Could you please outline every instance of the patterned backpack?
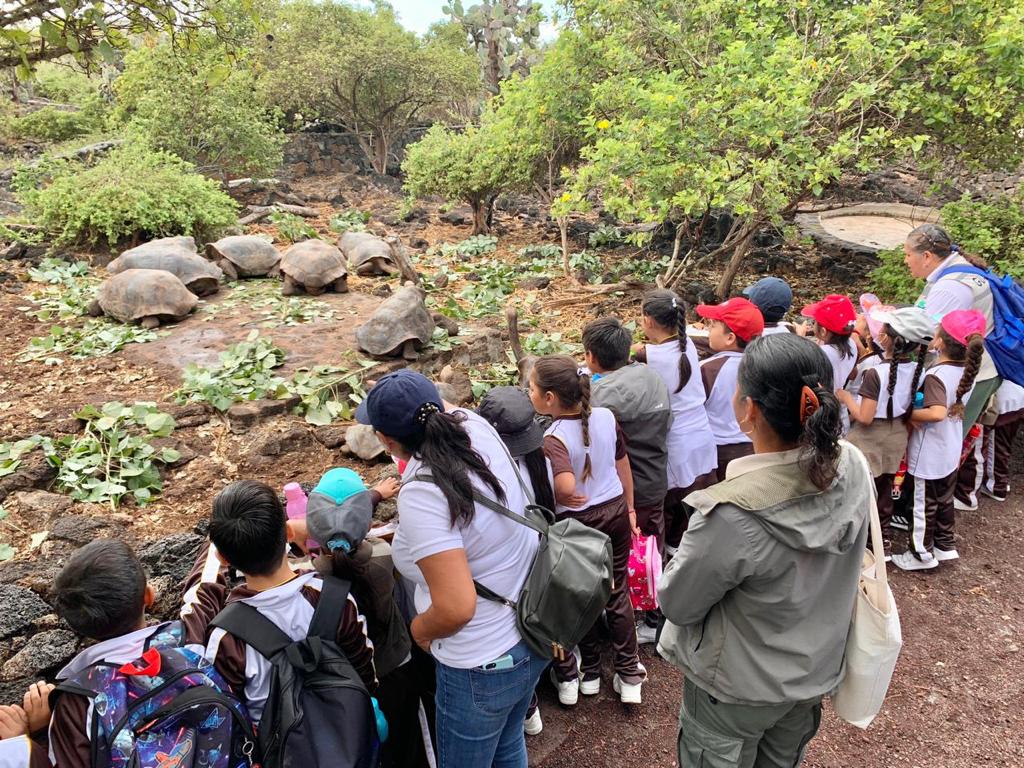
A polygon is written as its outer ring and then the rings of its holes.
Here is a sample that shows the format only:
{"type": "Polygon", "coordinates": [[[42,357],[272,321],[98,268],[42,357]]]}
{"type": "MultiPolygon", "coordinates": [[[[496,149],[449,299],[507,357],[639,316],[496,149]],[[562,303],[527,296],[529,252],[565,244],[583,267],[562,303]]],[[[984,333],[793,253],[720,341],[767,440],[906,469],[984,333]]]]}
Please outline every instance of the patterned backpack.
{"type": "Polygon", "coordinates": [[[244,705],[233,695],[224,680],[200,654],[183,646],[184,630],[180,622],[170,622],[159,626],[147,641],[141,659],[122,665],[99,662],[60,684],[55,691],[87,697],[91,702],[91,768],[208,768],[240,768],[254,765],[251,757],[255,744],[255,734],[244,705]]]}

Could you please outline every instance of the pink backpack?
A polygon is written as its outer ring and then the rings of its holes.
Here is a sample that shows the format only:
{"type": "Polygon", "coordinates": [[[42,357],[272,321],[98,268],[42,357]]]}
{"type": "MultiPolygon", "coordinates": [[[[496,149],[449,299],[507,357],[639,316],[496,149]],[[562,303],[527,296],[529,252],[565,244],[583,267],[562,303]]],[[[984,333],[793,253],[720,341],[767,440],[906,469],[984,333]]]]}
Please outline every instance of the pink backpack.
{"type": "Polygon", "coordinates": [[[628,566],[628,588],[631,602],[634,610],[651,611],[658,608],[657,591],[657,584],[662,572],[662,561],[655,536],[634,536],[628,566]]]}

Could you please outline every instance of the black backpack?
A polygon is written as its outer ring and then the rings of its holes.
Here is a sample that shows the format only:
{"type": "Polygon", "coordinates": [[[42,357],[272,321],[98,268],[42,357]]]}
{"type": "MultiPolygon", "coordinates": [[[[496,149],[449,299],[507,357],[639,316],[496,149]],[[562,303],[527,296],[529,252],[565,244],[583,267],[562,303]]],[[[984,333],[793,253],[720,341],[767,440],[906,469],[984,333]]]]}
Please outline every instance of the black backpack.
{"type": "Polygon", "coordinates": [[[223,629],[247,644],[271,662],[273,669],[270,690],[258,729],[256,761],[262,768],[293,766],[300,768],[371,768],[377,765],[380,746],[370,694],[346,657],[336,644],[337,630],[347,603],[350,583],[324,575],[322,591],[306,638],[295,642],[255,608],[242,602],[230,602],[213,620],[212,625],[223,629]]]}

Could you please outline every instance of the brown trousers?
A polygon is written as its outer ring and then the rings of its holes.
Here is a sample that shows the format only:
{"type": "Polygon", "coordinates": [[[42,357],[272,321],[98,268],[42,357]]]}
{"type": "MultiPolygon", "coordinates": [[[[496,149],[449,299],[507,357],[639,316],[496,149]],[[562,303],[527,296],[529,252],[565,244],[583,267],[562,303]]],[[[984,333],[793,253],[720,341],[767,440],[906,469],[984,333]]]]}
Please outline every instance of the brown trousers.
{"type": "MultiPolygon", "coordinates": [[[[579,511],[570,513],[576,520],[609,536],[613,551],[613,588],[605,608],[605,614],[611,638],[615,670],[626,683],[634,684],[643,680],[645,675],[640,670],[634,613],[628,593],[628,565],[632,542],[632,534],[624,498],[620,498],[579,511]]],[[[553,662],[557,678],[562,682],[582,677],[589,679],[599,678],[601,674],[602,643],[600,621],[587,632],[579,645],[582,663],[578,669],[575,655],[569,654],[566,660],[553,662]]]]}
{"type": "Polygon", "coordinates": [[[716,471],[718,482],[725,481],[727,467],[732,460],[753,454],[753,448],[752,443],[748,442],[722,445],[717,446],[718,465],[716,471]]]}
{"type": "Polygon", "coordinates": [[[983,436],[965,459],[958,474],[955,498],[970,506],[977,506],[977,492],[983,484],[989,492],[1004,498],[1009,491],[1010,471],[1010,463],[1014,441],[1024,418],[1024,411],[1017,411],[1001,415],[993,426],[985,426],[983,436]]]}
{"type": "Polygon", "coordinates": [[[682,502],[690,493],[710,487],[718,482],[717,470],[712,470],[697,477],[692,484],[684,488],[673,488],[667,492],[664,506],[665,512],[665,526],[666,530],[665,539],[666,545],[674,550],[679,547],[683,533],[688,529],[689,511],[682,502]]]}
{"type": "Polygon", "coordinates": [[[932,552],[933,546],[946,551],[955,549],[955,519],[953,501],[957,475],[955,471],[945,478],[930,480],[924,480],[907,475],[907,483],[911,485],[909,492],[910,503],[908,516],[910,524],[908,534],[911,552],[919,558],[927,558],[932,552]]]}

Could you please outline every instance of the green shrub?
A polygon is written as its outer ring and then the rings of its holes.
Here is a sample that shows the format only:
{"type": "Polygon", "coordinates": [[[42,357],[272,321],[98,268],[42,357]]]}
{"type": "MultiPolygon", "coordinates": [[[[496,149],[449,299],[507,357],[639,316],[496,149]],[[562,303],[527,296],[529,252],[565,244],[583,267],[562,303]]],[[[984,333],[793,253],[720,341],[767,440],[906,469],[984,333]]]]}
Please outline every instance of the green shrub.
{"type": "Polygon", "coordinates": [[[340,235],[350,231],[355,232],[359,232],[366,231],[366,226],[370,219],[370,213],[353,209],[334,215],[329,222],[329,228],[340,235]]]}
{"type": "Polygon", "coordinates": [[[9,122],[9,131],[12,135],[22,138],[50,142],[64,141],[91,133],[98,127],[94,115],[82,110],[69,111],[52,107],[46,107],[19,117],[12,118],[9,122]]]}
{"type": "Polygon", "coordinates": [[[310,239],[318,239],[318,233],[303,217],[293,214],[279,211],[275,211],[269,215],[269,222],[275,226],[282,240],[292,243],[310,239]]]}
{"type": "Polygon", "coordinates": [[[870,290],[875,293],[886,303],[909,304],[915,302],[924,288],[924,281],[912,277],[904,262],[904,253],[902,248],[879,251],[878,256],[880,265],[871,272],[870,279],[870,290]]]}
{"type": "Polygon", "coordinates": [[[236,222],[236,204],[222,191],[217,183],[194,172],[190,164],[171,154],[149,150],[137,144],[129,144],[115,150],[91,166],[77,161],[49,159],[21,170],[15,175],[14,189],[34,222],[49,231],[58,244],[96,244],[102,237],[112,246],[125,239],[190,234],[200,239],[236,222]]]}
{"type": "Polygon", "coordinates": [[[941,211],[943,224],[953,240],[963,251],[983,257],[997,273],[1012,275],[1015,279],[1024,280],[1024,191],[1011,196],[1001,196],[975,201],[966,196],[959,201],[946,204],[941,211]]]}

